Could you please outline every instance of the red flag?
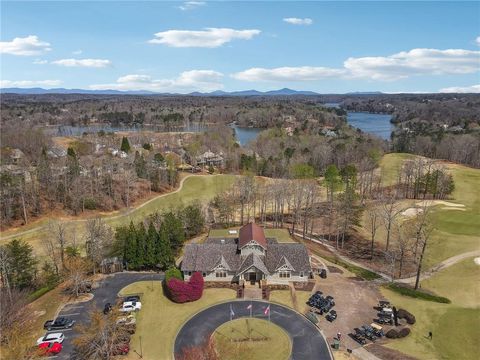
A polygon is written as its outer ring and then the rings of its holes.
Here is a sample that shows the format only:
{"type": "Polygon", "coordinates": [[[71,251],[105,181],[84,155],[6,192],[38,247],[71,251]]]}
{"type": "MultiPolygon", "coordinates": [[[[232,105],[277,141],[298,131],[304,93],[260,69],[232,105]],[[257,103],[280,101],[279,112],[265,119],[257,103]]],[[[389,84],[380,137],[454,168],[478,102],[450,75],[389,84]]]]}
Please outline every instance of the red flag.
{"type": "Polygon", "coordinates": [[[264,314],[267,315],[270,311],[270,305],[265,309],[264,314]]]}

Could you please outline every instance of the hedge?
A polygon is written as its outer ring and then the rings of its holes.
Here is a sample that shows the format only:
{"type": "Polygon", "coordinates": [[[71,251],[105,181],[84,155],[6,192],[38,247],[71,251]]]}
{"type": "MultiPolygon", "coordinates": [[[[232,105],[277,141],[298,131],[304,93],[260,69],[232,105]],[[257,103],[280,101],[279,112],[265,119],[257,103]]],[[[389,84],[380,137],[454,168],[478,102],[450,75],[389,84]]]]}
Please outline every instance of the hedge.
{"type": "Polygon", "coordinates": [[[172,278],[166,283],[168,295],[171,300],[177,303],[182,303],[195,301],[201,298],[203,292],[204,282],[202,274],[199,272],[194,272],[188,282],[182,281],[176,278],[172,278]]]}
{"type": "Polygon", "coordinates": [[[385,285],[386,288],[402,295],[420,299],[423,300],[441,303],[445,303],[448,304],[452,302],[447,298],[435,295],[419,290],[412,289],[412,288],[393,283],[389,284],[385,285]]]}
{"type": "Polygon", "coordinates": [[[165,282],[168,282],[171,278],[175,278],[179,280],[183,280],[182,272],[177,268],[175,267],[170,267],[165,273],[165,282]]]}

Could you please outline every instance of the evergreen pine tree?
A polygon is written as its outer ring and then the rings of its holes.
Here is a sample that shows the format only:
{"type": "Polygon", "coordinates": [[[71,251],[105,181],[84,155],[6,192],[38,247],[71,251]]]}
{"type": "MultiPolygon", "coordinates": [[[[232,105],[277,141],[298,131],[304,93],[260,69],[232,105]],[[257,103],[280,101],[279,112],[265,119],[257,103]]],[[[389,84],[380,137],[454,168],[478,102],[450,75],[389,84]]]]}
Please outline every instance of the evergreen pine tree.
{"type": "Polygon", "coordinates": [[[158,236],[158,234],[152,222],[151,222],[148,228],[146,239],[145,254],[145,265],[150,268],[154,268],[157,264],[156,251],[156,247],[158,236]]]}
{"type": "Polygon", "coordinates": [[[137,251],[136,230],[134,225],[132,221],[129,227],[126,232],[125,241],[124,259],[127,263],[128,269],[138,269],[139,265],[137,255],[137,251]]]}
{"type": "Polygon", "coordinates": [[[167,230],[164,222],[160,228],[157,239],[156,248],[156,261],[163,269],[167,269],[169,267],[173,264],[174,260],[172,249],[167,230]]]}
{"type": "Polygon", "coordinates": [[[125,152],[127,153],[131,150],[130,145],[127,137],[123,137],[122,140],[121,146],[120,150],[125,152]]]}
{"type": "Polygon", "coordinates": [[[10,287],[15,287],[21,289],[29,288],[34,286],[35,275],[36,271],[36,260],[33,254],[33,250],[31,246],[23,241],[15,239],[5,245],[4,250],[6,254],[7,270],[6,274],[2,274],[2,276],[7,276],[10,287]]]}
{"type": "Polygon", "coordinates": [[[136,237],[137,244],[136,242],[137,248],[136,247],[137,254],[137,258],[138,266],[140,267],[144,267],[146,262],[145,255],[146,251],[147,233],[145,227],[143,223],[141,223],[137,225],[136,237]]]}
{"type": "Polygon", "coordinates": [[[183,223],[180,217],[170,211],[164,215],[162,226],[163,224],[168,235],[168,238],[175,252],[179,250],[182,246],[184,242],[185,238],[185,233],[183,223]]]}

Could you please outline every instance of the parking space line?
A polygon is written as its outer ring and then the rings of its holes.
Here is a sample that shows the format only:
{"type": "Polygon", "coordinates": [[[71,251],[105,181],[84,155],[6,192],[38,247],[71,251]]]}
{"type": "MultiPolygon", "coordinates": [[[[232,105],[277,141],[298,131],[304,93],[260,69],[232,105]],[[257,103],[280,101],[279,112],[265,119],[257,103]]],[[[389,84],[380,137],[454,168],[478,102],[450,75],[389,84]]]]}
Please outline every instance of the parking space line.
{"type": "Polygon", "coordinates": [[[68,331],[72,331],[74,329],[70,328],[68,329],[64,329],[52,330],[46,332],[48,333],[55,333],[68,331]]]}
{"type": "Polygon", "coordinates": [[[63,308],[66,309],[72,309],[83,308],[83,306],[81,305],[71,306],[67,305],[63,308]]]}

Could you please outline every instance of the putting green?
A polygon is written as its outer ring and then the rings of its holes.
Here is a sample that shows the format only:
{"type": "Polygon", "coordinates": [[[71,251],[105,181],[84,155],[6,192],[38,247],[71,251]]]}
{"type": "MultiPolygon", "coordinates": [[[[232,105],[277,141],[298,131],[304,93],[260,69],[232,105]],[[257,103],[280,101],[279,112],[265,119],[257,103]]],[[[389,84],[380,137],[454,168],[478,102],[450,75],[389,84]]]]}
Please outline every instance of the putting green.
{"type": "Polygon", "coordinates": [[[292,347],[292,343],[287,333],[280,327],[268,321],[254,318],[240,318],[223,324],[216,329],[213,336],[216,348],[220,358],[226,360],[263,360],[267,358],[279,360],[286,360],[290,358],[292,347]]]}

